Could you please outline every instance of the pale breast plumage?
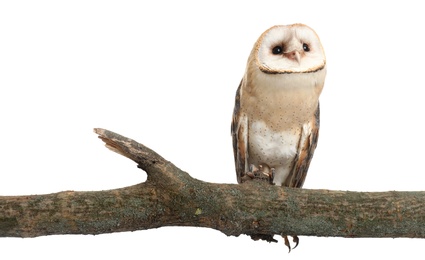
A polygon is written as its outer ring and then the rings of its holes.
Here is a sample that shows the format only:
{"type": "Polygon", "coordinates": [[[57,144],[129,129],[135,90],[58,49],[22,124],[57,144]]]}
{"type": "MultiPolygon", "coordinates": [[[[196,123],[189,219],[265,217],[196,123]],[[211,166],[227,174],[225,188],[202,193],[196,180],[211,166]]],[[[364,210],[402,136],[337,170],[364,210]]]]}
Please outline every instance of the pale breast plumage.
{"type": "Polygon", "coordinates": [[[249,163],[255,165],[267,164],[267,166],[275,169],[275,175],[273,181],[276,184],[281,185],[288,175],[291,168],[293,159],[295,158],[300,137],[299,133],[292,131],[279,131],[279,132],[272,130],[264,121],[255,121],[250,123],[248,134],[249,146],[248,145],[249,157],[249,163]]]}

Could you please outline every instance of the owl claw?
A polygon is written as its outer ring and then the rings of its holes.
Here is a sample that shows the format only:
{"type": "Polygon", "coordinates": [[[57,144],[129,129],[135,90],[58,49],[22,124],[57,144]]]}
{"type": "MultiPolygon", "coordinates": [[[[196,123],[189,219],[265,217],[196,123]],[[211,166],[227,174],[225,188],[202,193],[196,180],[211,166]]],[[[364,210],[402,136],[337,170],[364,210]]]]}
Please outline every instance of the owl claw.
{"type": "Polygon", "coordinates": [[[241,181],[242,183],[248,181],[252,180],[256,177],[255,175],[258,170],[258,168],[254,166],[256,165],[251,164],[249,167],[249,171],[244,174],[245,175],[241,176],[241,181]]]}
{"type": "Polygon", "coordinates": [[[292,252],[291,251],[291,248],[290,243],[287,236],[283,236],[284,240],[284,244],[288,247],[289,251],[288,253],[292,252]]]}
{"type": "Polygon", "coordinates": [[[267,166],[269,165],[262,164],[260,165],[259,166],[259,175],[261,175],[262,176],[258,178],[264,179],[264,176],[268,181],[269,183],[273,185],[273,181],[275,173],[275,169],[272,167],[267,166]]]}
{"type": "Polygon", "coordinates": [[[249,171],[245,173],[245,175],[241,177],[241,181],[244,182],[248,180],[258,179],[263,180],[263,179],[267,179],[270,184],[273,184],[273,181],[275,170],[276,169],[272,168],[265,164],[260,164],[257,169],[256,165],[251,164],[249,167],[249,171]]]}
{"type": "Polygon", "coordinates": [[[245,173],[242,177],[241,175],[240,182],[243,183],[247,181],[249,181],[253,179],[253,177],[252,177],[250,172],[245,173]]]}
{"type": "Polygon", "coordinates": [[[293,241],[295,244],[295,246],[291,248],[290,242],[289,241],[288,236],[284,235],[281,236],[284,238],[284,244],[288,247],[289,251],[288,253],[292,252],[291,251],[291,249],[295,249],[298,245],[299,244],[299,240],[298,236],[294,235],[295,236],[291,236],[293,237],[293,241]]]}
{"type": "Polygon", "coordinates": [[[296,236],[293,236],[293,241],[295,244],[296,245],[292,248],[294,249],[298,246],[299,242],[299,240],[298,236],[294,235],[296,236]]]}

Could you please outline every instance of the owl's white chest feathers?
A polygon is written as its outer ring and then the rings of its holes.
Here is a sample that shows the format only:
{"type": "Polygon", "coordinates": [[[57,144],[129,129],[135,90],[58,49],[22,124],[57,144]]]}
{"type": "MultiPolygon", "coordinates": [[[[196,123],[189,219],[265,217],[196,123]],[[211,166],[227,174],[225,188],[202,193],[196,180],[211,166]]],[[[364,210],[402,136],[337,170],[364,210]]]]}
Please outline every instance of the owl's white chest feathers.
{"type": "Polygon", "coordinates": [[[302,133],[301,128],[303,127],[277,131],[273,130],[266,122],[259,120],[253,120],[249,123],[248,138],[249,142],[248,147],[249,152],[248,163],[258,166],[264,164],[271,168],[275,168],[275,175],[273,181],[276,185],[281,185],[291,172],[294,160],[297,154],[298,148],[302,133]]]}
{"type": "Polygon", "coordinates": [[[264,163],[271,167],[273,167],[286,164],[294,158],[297,152],[297,148],[300,137],[299,133],[292,131],[285,131],[277,132],[273,130],[263,121],[253,121],[249,127],[249,153],[250,163],[257,165],[264,163]]]}

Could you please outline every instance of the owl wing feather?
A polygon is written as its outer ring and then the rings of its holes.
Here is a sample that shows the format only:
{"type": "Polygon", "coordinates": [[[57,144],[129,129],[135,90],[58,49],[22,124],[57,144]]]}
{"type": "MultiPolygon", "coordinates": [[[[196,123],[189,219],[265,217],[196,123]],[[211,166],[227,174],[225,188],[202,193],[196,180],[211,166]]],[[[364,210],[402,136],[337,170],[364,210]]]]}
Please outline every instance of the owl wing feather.
{"type": "Polygon", "coordinates": [[[293,167],[291,172],[283,184],[283,186],[291,187],[295,187],[299,188],[303,186],[308,170],[310,163],[317,145],[320,123],[320,109],[319,104],[315,113],[310,122],[305,125],[303,129],[298,147],[297,155],[294,159],[293,167]]]}
{"type": "Polygon", "coordinates": [[[245,174],[247,172],[248,164],[248,120],[247,116],[243,114],[240,110],[240,100],[242,85],[245,83],[242,79],[237,90],[235,100],[235,105],[232,119],[231,130],[233,144],[234,156],[236,171],[237,179],[238,183],[241,183],[241,179],[245,174]]]}

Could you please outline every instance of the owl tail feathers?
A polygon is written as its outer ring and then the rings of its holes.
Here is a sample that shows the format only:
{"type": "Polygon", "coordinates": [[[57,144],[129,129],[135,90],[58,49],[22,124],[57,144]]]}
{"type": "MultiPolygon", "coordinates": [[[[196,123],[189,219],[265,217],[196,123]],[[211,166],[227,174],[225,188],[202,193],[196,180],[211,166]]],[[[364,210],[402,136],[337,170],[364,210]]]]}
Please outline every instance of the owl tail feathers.
{"type": "Polygon", "coordinates": [[[291,237],[293,237],[293,241],[295,244],[295,246],[291,248],[290,242],[289,241],[288,236],[284,235],[281,236],[284,238],[284,242],[287,247],[288,247],[289,251],[288,253],[291,252],[291,249],[295,249],[298,245],[299,243],[299,239],[297,235],[291,237]]]}

